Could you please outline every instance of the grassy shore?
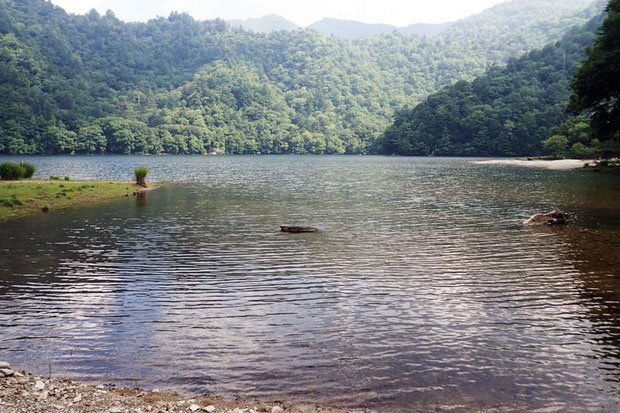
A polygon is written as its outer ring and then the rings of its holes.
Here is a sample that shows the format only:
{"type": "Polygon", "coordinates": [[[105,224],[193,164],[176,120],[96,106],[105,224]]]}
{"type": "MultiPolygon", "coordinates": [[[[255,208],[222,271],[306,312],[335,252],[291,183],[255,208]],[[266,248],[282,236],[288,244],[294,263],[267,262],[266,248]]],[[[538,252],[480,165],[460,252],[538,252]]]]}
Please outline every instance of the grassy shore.
{"type": "Polygon", "coordinates": [[[65,208],[71,206],[88,204],[106,200],[121,198],[134,195],[145,190],[132,182],[90,181],[57,181],[35,180],[24,180],[22,181],[0,181],[0,222],[27,215],[65,208]]]}

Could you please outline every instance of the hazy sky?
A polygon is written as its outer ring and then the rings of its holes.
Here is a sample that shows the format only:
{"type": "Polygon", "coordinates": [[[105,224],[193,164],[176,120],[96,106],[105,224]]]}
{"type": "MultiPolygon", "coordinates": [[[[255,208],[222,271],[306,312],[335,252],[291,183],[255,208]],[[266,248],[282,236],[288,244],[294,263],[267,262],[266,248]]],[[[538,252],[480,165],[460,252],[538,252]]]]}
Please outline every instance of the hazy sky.
{"type": "Polygon", "coordinates": [[[401,26],[419,22],[436,23],[455,20],[481,11],[505,0],[51,0],[69,12],[83,14],[95,7],[102,14],[110,8],[118,18],[128,21],[144,21],[157,16],[168,16],[172,11],[187,12],[197,19],[209,19],[220,17],[225,19],[257,17],[273,13],[278,14],[302,26],[310,24],[324,17],[331,17],[355,20],[371,23],[386,23],[401,26]]]}

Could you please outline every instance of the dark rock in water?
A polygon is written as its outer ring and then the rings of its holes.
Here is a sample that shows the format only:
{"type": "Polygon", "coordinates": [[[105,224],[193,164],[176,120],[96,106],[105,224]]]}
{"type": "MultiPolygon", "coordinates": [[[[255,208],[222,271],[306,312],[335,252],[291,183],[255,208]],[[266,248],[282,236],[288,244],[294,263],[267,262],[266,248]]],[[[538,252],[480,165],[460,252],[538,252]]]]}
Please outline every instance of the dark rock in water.
{"type": "Polygon", "coordinates": [[[524,225],[531,226],[540,226],[544,225],[549,226],[567,224],[568,220],[567,215],[559,211],[553,211],[543,214],[536,214],[527,220],[523,222],[524,225]]]}
{"type": "Polygon", "coordinates": [[[50,212],[49,211],[49,208],[46,206],[41,208],[41,212],[46,213],[50,212]]]}
{"type": "Polygon", "coordinates": [[[281,226],[281,232],[296,233],[305,233],[316,232],[319,230],[316,228],[312,227],[292,226],[281,226]]]}

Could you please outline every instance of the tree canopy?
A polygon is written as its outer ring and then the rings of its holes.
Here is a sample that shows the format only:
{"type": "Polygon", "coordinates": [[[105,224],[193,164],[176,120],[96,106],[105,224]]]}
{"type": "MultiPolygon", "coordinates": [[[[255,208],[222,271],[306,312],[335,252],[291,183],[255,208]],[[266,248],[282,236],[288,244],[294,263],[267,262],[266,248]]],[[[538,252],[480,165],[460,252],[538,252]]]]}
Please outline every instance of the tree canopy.
{"type": "Polygon", "coordinates": [[[569,109],[577,113],[587,111],[591,113],[592,125],[594,136],[600,140],[620,140],[620,0],[610,0],[606,8],[607,16],[600,27],[599,34],[593,46],[587,50],[588,57],[578,71],[572,84],[574,92],[571,98],[569,109]]]}

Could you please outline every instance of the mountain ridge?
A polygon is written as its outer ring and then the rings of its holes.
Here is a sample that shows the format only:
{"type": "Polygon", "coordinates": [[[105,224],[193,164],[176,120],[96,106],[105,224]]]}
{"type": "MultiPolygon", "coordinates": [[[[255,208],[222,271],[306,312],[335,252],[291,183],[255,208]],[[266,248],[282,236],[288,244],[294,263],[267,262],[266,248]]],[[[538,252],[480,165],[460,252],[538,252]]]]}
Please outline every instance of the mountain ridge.
{"type": "Polygon", "coordinates": [[[402,27],[386,24],[373,24],[350,20],[331,18],[324,18],[306,27],[309,29],[318,31],[327,35],[333,35],[340,38],[352,40],[367,38],[378,35],[387,34],[394,32],[410,35],[429,36],[436,36],[452,24],[452,22],[435,24],[423,23],[415,23],[402,27]]]}
{"type": "MultiPolygon", "coordinates": [[[[232,20],[226,21],[235,26],[261,33],[269,33],[280,30],[292,30],[305,29],[314,30],[323,34],[349,40],[357,40],[370,38],[374,36],[396,33],[411,35],[434,37],[448,32],[450,28],[456,27],[461,31],[463,26],[471,25],[476,26],[476,21],[488,15],[501,18],[505,10],[509,9],[519,13],[524,4],[532,3],[532,0],[512,0],[499,3],[480,12],[452,22],[434,23],[413,23],[406,26],[399,26],[382,23],[369,23],[348,19],[325,17],[305,27],[300,26],[276,14],[271,14],[261,17],[242,20],[232,20]]],[[[594,0],[572,0],[563,4],[573,4],[572,10],[576,12],[588,6],[594,0]]],[[[554,9],[550,8],[548,13],[553,13],[554,9]]]]}
{"type": "Polygon", "coordinates": [[[241,27],[246,30],[254,31],[260,33],[269,33],[282,30],[286,31],[291,30],[295,30],[300,28],[297,24],[277,14],[269,14],[256,18],[236,19],[226,20],[226,22],[232,26],[241,27]]]}

